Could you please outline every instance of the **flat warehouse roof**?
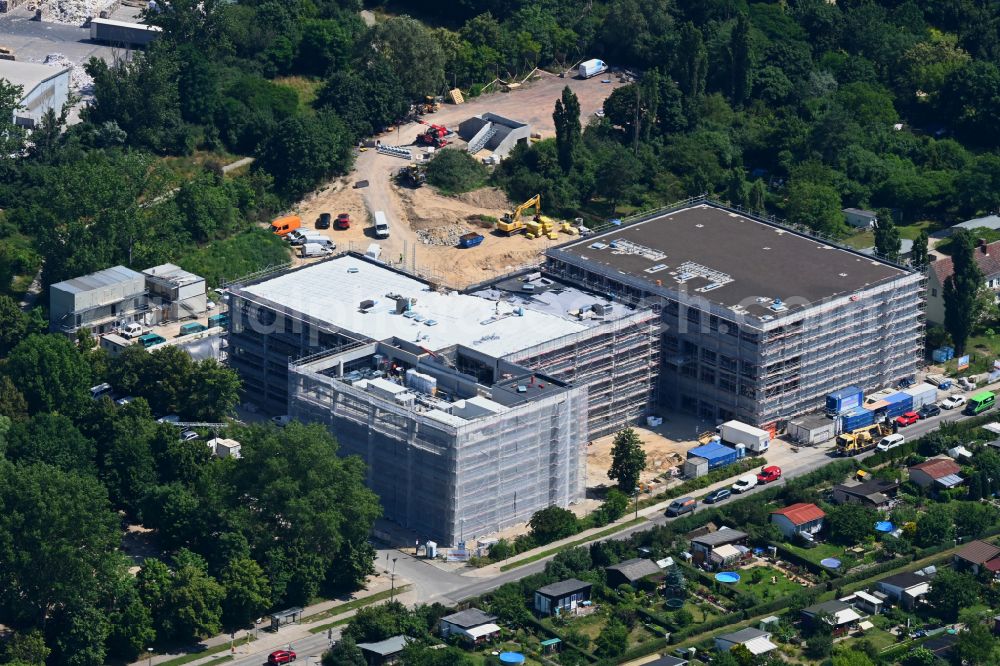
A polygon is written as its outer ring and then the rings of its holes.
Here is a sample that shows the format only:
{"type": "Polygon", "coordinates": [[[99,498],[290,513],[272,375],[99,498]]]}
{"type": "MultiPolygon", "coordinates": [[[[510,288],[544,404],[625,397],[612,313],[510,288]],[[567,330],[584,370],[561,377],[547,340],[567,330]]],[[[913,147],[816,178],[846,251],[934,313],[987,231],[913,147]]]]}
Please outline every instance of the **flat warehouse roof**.
{"type": "Polygon", "coordinates": [[[460,344],[495,357],[503,357],[525,348],[587,329],[583,323],[525,307],[517,314],[511,304],[453,292],[437,292],[421,281],[350,255],[345,255],[292,271],[258,283],[232,289],[238,296],[263,298],[269,305],[303,314],[318,322],[379,341],[395,337],[416,343],[429,350],[436,351],[460,344]],[[397,314],[396,296],[416,300],[408,312],[397,314]],[[362,310],[361,303],[368,300],[376,302],[373,307],[362,310]]]}
{"type": "Polygon", "coordinates": [[[699,204],[548,250],[549,256],[576,265],[602,267],[604,273],[621,273],[648,283],[654,293],[658,289],[687,292],[728,308],[741,305],[755,315],[782,315],[832,297],[842,296],[909,274],[902,269],[857,253],[835,247],[784,228],[749,218],[710,204],[699,204]]]}

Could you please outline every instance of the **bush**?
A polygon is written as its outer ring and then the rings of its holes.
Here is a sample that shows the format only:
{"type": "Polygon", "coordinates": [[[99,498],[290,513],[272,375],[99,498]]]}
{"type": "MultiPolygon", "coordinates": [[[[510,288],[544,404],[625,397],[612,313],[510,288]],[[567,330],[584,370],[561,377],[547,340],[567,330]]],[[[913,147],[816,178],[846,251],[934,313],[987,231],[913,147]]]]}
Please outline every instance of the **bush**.
{"type": "Polygon", "coordinates": [[[427,168],[427,177],[428,183],[436,187],[444,194],[456,194],[473,190],[484,186],[487,182],[489,175],[487,168],[466,152],[457,150],[442,150],[432,159],[427,168]]]}
{"type": "Polygon", "coordinates": [[[217,287],[224,279],[233,279],[275,265],[289,261],[289,250],[283,239],[262,229],[255,229],[226,239],[214,242],[200,248],[181,258],[176,262],[183,268],[205,278],[208,287],[217,287]]]}

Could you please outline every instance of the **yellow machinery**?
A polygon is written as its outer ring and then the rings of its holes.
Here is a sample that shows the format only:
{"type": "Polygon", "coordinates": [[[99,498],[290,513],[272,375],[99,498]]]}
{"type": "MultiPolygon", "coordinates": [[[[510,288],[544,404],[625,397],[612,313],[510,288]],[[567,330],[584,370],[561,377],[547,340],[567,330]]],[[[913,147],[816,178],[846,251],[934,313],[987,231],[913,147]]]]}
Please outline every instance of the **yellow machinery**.
{"type": "Polygon", "coordinates": [[[874,448],[879,439],[893,432],[889,426],[882,424],[873,424],[848,433],[843,433],[836,438],[836,449],[838,454],[846,456],[853,456],[874,448]]]}
{"type": "Polygon", "coordinates": [[[520,205],[512,212],[505,213],[501,219],[497,224],[498,231],[507,235],[524,232],[526,227],[522,220],[523,213],[529,209],[534,209],[536,216],[540,210],[540,195],[536,195],[531,198],[520,205]]]}

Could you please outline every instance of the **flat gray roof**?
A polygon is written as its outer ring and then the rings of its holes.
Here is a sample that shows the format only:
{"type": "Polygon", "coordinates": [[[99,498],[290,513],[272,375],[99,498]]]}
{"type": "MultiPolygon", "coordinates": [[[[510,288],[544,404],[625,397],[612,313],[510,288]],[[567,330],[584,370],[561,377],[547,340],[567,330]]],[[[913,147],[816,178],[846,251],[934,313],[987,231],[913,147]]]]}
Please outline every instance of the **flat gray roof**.
{"type": "Polygon", "coordinates": [[[74,278],[61,282],[52,285],[52,288],[71,293],[81,293],[139,279],[144,280],[143,274],[122,266],[116,266],[86,275],[74,278]]]}
{"type": "Polygon", "coordinates": [[[0,78],[5,79],[11,83],[22,87],[22,95],[26,96],[40,84],[64,73],[68,73],[70,69],[63,67],[55,67],[43,64],[18,61],[0,60],[0,78]]]}
{"type": "Polygon", "coordinates": [[[470,628],[494,622],[498,618],[477,608],[470,608],[444,617],[443,616],[442,620],[456,626],[464,628],[470,628]]]}
{"type": "Polygon", "coordinates": [[[653,293],[686,292],[727,308],[742,306],[755,316],[771,314],[781,316],[830,298],[849,295],[866,288],[908,275],[906,270],[861,254],[833,246],[783,227],[750,218],[708,203],[701,203],[547,250],[548,257],[586,268],[590,266],[614,280],[615,273],[643,281],[653,293]]]}
{"type": "Polygon", "coordinates": [[[143,274],[174,286],[182,286],[188,284],[204,281],[202,277],[185,270],[178,266],[170,263],[167,263],[144,270],[143,274]]]}
{"type": "Polygon", "coordinates": [[[575,592],[591,588],[593,584],[575,579],[568,579],[539,588],[535,591],[544,596],[556,599],[575,592]]]}

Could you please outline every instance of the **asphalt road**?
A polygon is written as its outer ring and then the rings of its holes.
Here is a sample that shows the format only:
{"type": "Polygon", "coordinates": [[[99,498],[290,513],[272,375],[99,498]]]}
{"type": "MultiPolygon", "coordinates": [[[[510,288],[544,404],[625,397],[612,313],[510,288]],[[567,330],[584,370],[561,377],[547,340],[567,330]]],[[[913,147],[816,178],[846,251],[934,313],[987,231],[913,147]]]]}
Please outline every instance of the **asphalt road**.
{"type": "MultiPolygon", "coordinates": [[[[377,566],[383,566],[387,556],[396,558],[395,573],[412,587],[406,596],[420,603],[440,602],[449,605],[487,593],[502,585],[542,571],[550,557],[489,577],[478,577],[444,569],[395,549],[384,548],[378,550],[377,566]]],[[[266,657],[272,650],[287,647],[298,652],[299,663],[308,664],[318,661],[319,657],[329,644],[327,633],[296,640],[290,645],[272,646],[251,655],[236,658],[232,663],[238,666],[257,666],[266,663],[266,657]]],[[[781,464],[785,481],[821,468],[838,458],[833,453],[833,446],[820,449],[805,447],[799,449],[799,453],[783,457],[781,464]]],[[[898,430],[909,440],[919,437],[936,429],[943,423],[967,419],[959,410],[943,410],[939,416],[923,420],[898,430]]],[[[674,520],[663,514],[655,514],[647,521],[604,538],[624,540],[637,533],[674,520]]],[[[694,494],[698,496],[706,494],[710,489],[722,484],[715,484],[694,494]]],[[[751,495],[762,490],[767,486],[759,486],[745,494],[751,495]]],[[[858,456],[862,460],[875,452],[870,451],[858,456]]],[[[338,639],[340,635],[338,627],[333,632],[333,638],[338,639]]],[[[703,505],[697,510],[706,510],[703,505]]]]}

